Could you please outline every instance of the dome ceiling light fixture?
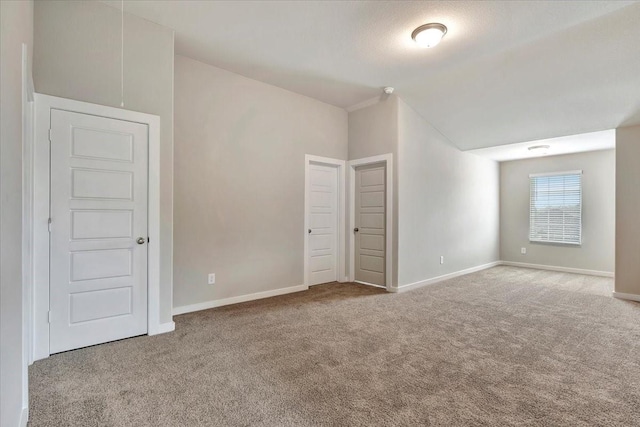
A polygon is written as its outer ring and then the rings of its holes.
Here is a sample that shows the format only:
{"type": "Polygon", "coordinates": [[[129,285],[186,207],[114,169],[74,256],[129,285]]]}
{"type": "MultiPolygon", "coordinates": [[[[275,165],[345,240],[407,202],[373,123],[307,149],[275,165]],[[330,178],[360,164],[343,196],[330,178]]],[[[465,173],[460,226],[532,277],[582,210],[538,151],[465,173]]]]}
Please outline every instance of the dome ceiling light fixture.
{"type": "Polygon", "coordinates": [[[532,146],[528,147],[528,150],[532,152],[540,154],[545,155],[547,154],[550,147],[549,145],[535,145],[537,146],[532,146]]]}
{"type": "Polygon", "coordinates": [[[428,48],[432,48],[439,44],[442,39],[447,32],[447,28],[445,25],[438,23],[428,23],[420,26],[413,31],[411,35],[412,39],[421,47],[428,48]]]}

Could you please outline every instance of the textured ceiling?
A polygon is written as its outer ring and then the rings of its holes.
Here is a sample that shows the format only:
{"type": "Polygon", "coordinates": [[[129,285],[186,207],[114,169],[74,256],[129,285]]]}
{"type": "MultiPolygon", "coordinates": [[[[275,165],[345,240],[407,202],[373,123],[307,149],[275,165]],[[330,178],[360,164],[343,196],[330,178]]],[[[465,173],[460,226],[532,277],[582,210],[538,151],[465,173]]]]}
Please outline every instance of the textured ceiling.
{"type": "Polygon", "coordinates": [[[640,2],[610,1],[440,1],[436,2],[266,1],[125,1],[125,11],[175,29],[177,53],[344,108],[360,103],[378,95],[384,86],[393,86],[399,96],[461,149],[471,149],[614,128],[622,124],[640,124],[640,2]],[[413,28],[428,22],[442,22],[450,29],[440,45],[433,49],[418,49],[409,37],[413,28]]]}

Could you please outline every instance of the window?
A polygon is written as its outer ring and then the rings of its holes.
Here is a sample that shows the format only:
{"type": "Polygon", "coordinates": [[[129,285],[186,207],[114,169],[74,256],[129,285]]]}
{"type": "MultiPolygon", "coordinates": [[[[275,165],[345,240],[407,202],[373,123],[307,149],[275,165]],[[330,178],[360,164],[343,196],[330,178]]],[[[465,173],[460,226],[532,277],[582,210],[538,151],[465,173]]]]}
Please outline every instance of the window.
{"type": "Polygon", "coordinates": [[[581,245],[582,228],[582,171],[573,171],[549,174],[530,174],[530,218],[529,241],[534,242],[544,242],[581,245]]]}

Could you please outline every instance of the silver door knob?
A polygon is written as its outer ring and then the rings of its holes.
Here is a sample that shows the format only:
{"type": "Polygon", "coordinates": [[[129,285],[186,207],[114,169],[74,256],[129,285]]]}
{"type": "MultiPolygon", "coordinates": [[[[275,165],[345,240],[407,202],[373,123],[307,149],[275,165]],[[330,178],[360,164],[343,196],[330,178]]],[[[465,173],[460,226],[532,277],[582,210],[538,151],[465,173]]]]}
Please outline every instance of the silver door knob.
{"type": "Polygon", "coordinates": [[[354,233],[359,231],[359,228],[355,227],[357,228],[354,228],[354,233]]]}
{"type": "Polygon", "coordinates": [[[145,243],[145,239],[142,237],[138,237],[136,241],[139,245],[140,243],[140,245],[145,243]]]}

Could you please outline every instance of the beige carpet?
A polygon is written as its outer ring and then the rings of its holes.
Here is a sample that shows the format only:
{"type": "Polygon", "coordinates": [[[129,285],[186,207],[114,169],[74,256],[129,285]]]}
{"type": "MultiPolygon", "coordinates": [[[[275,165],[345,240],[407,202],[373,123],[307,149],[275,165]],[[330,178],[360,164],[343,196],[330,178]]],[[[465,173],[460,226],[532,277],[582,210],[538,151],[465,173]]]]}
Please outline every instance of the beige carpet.
{"type": "Polygon", "coordinates": [[[612,279],[507,267],[498,267],[402,294],[388,294],[373,288],[351,284],[324,284],[302,293],[177,316],[175,333],[152,337],[140,337],[60,354],[35,363],[30,370],[31,426],[407,426],[625,426],[640,425],[640,304],[611,299],[612,279]]]}

